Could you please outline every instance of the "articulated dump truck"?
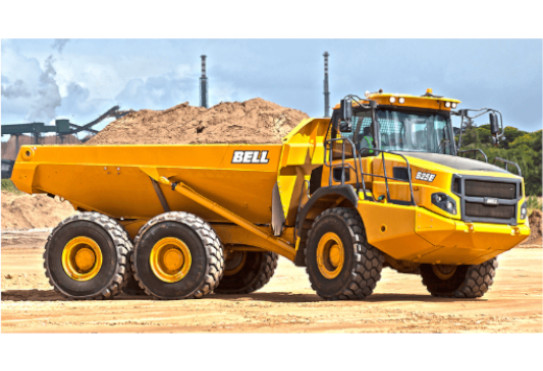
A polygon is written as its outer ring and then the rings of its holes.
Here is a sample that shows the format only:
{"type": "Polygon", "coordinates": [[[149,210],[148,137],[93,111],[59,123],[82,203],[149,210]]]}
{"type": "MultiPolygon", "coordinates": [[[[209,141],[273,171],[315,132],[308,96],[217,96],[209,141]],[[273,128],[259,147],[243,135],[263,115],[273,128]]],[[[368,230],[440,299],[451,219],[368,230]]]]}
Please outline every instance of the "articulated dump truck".
{"type": "MultiPolygon", "coordinates": [[[[450,118],[459,101],[427,94],[418,96],[379,93],[367,94],[364,99],[350,95],[335,108],[331,119],[305,119],[278,144],[128,145],[22,146],[11,176],[18,189],[28,193],[44,193],[67,200],[80,212],[62,222],[52,231],[45,246],[44,263],[46,274],[55,290],[68,298],[109,298],[129,288],[160,299],[199,298],[213,292],[223,294],[247,294],[264,286],[272,277],[280,254],[298,266],[305,266],[313,289],[324,299],[363,299],[372,293],[385,266],[407,274],[420,274],[429,292],[436,297],[481,298],[493,283],[498,255],[523,241],[529,235],[523,178],[496,165],[459,156],[450,118]]],[[[491,123],[494,130],[497,114],[491,112],[491,123]]]]}

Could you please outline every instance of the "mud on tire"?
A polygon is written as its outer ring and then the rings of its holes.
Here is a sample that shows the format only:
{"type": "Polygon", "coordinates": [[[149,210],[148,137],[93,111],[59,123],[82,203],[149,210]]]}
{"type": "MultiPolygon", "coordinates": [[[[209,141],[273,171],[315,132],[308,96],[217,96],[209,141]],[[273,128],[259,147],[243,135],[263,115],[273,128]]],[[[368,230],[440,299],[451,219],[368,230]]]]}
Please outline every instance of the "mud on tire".
{"type": "Polygon", "coordinates": [[[224,266],[224,258],[222,245],[215,231],[202,219],[195,215],[184,212],[175,211],[161,214],[148,221],[141,229],[135,239],[135,247],[131,259],[132,269],[139,286],[149,295],[162,299],[175,299],[200,298],[212,292],[217,286],[223,274],[224,266]],[[173,238],[179,240],[187,255],[183,259],[190,257],[190,263],[185,274],[179,279],[173,279],[168,282],[161,279],[153,269],[150,263],[153,249],[165,238],[173,238]]]}
{"type": "Polygon", "coordinates": [[[223,294],[245,294],[253,292],[263,287],[272,277],[277,266],[278,254],[271,252],[236,251],[231,253],[236,255],[231,256],[225,263],[225,270],[224,275],[214,293],[223,294]],[[234,262],[230,268],[230,262],[234,262]]]}
{"type": "Polygon", "coordinates": [[[363,299],[372,293],[379,279],[384,260],[383,254],[378,250],[366,242],[363,224],[357,211],[349,208],[332,208],[326,210],[316,218],[309,232],[306,250],[306,265],[312,288],[322,297],[329,300],[348,299],[363,299]],[[335,269],[331,277],[326,277],[327,269],[325,265],[317,263],[317,255],[319,248],[319,244],[323,244],[327,241],[323,241],[329,233],[336,236],[338,244],[343,246],[343,263],[337,267],[332,266],[329,270],[335,269]]]}
{"type": "Polygon", "coordinates": [[[462,265],[457,267],[453,275],[447,279],[442,279],[437,276],[432,267],[432,265],[426,264],[421,265],[420,269],[423,283],[427,289],[433,296],[440,297],[473,298],[482,297],[488,290],[493,283],[493,279],[498,265],[497,259],[494,258],[478,265],[462,265]]]}
{"type": "Polygon", "coordinates": [[[96,212],[83,212],[68,218],[61,222],[52,232],[49,236],[45,247],[44,258],[45,273],[54,290],[66,297],[77,299],[108,299],[120,293],[124,282],[128,275],[128,254],[132,251],[133,246],[126,232],[115,220],[96,212]],[[102,262],[97,273],[93,276],[84,280],[77,280],[69,276],[64,264],[63,253],[66,248],[76,238],[85,238],[92,239],[99,248],[102,262]]]}

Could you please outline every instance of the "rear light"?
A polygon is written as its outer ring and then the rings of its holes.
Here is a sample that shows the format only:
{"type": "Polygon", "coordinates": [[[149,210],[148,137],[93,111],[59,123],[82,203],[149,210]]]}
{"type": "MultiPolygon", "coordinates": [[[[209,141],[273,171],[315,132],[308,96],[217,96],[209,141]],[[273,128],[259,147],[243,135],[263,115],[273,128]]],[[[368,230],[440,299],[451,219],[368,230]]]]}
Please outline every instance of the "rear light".
{"type": "Polygon", "coordinates": [[[395,103],[396,99],[395,97],[390,97],[389,99],[390,103],[395,103]]]}

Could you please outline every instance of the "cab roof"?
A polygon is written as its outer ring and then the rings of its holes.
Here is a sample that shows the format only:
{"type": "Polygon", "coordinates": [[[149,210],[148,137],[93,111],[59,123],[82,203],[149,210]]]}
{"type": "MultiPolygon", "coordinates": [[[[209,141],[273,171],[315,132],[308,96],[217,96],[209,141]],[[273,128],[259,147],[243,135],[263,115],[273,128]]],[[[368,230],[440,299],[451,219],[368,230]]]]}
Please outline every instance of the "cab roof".
{"type": "MultiPolygon", "coordinates": [[[[408,107],[449,111],[457,106],[462,101],[455,99],[433,95],[432,89],[427,89],[426,93],[421,96],[416,96],[407,94],[393,93],[383,93],[382,91],[374,93],[366,93],[367,100],[365,99],[360,101],[360,103],[369,104],[369,100],[374,100],[377,104],[382,105],[404,107],[408,107]]],[[[337,104],[333,109],[340,109],[340,104],[337,104]]]]}

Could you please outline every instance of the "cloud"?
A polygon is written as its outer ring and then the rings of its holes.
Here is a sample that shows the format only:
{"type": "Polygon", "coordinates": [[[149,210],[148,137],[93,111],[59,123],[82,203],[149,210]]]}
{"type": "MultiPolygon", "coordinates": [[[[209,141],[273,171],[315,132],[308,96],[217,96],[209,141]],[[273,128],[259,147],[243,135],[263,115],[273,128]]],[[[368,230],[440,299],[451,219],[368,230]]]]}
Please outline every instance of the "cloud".
{"type": "Polygon", "coordinates": [[[55,79],[56,72],[53,65],[54,61],[53,57],[51,55],[46,59],[44,68],[40,76],[36,94],[30,106],[30,110],[26,118],[33,121],[42,120],[49,121],[55,118],[56,114],[56,108],[61,105],[61,98],[58,86],[55,79]]]}
{"type": "Polygon", "coordinates": [[[168,73],[157,76],[153,76],[143,79],[139,78],[128,81],[124,87],[115,98],[120,106],[135,109],[145,108],[152,109],[164,109],[189,100],[192,105],[198,105],[197,99],[198,85],[197,80],[185,77],[179,77],[174,73],[168,73]]]}
{"type": "Polygon", "coordinates": [[[55,50],[60,54],[61,54],[63,50],[67,43],[68,43],[69,39],[55,39],[51,47],[55,50]]]}
{"type": "Polygon", "coordinates": [[[30,92],[24,81],[18,78],[14,83],[10,84],[8,78],[2,75],[2,80],[6,82],[6,85],[2,84],[1,89],[1,96],[8,98],[27,97],[32,96],[30,92]]]}

